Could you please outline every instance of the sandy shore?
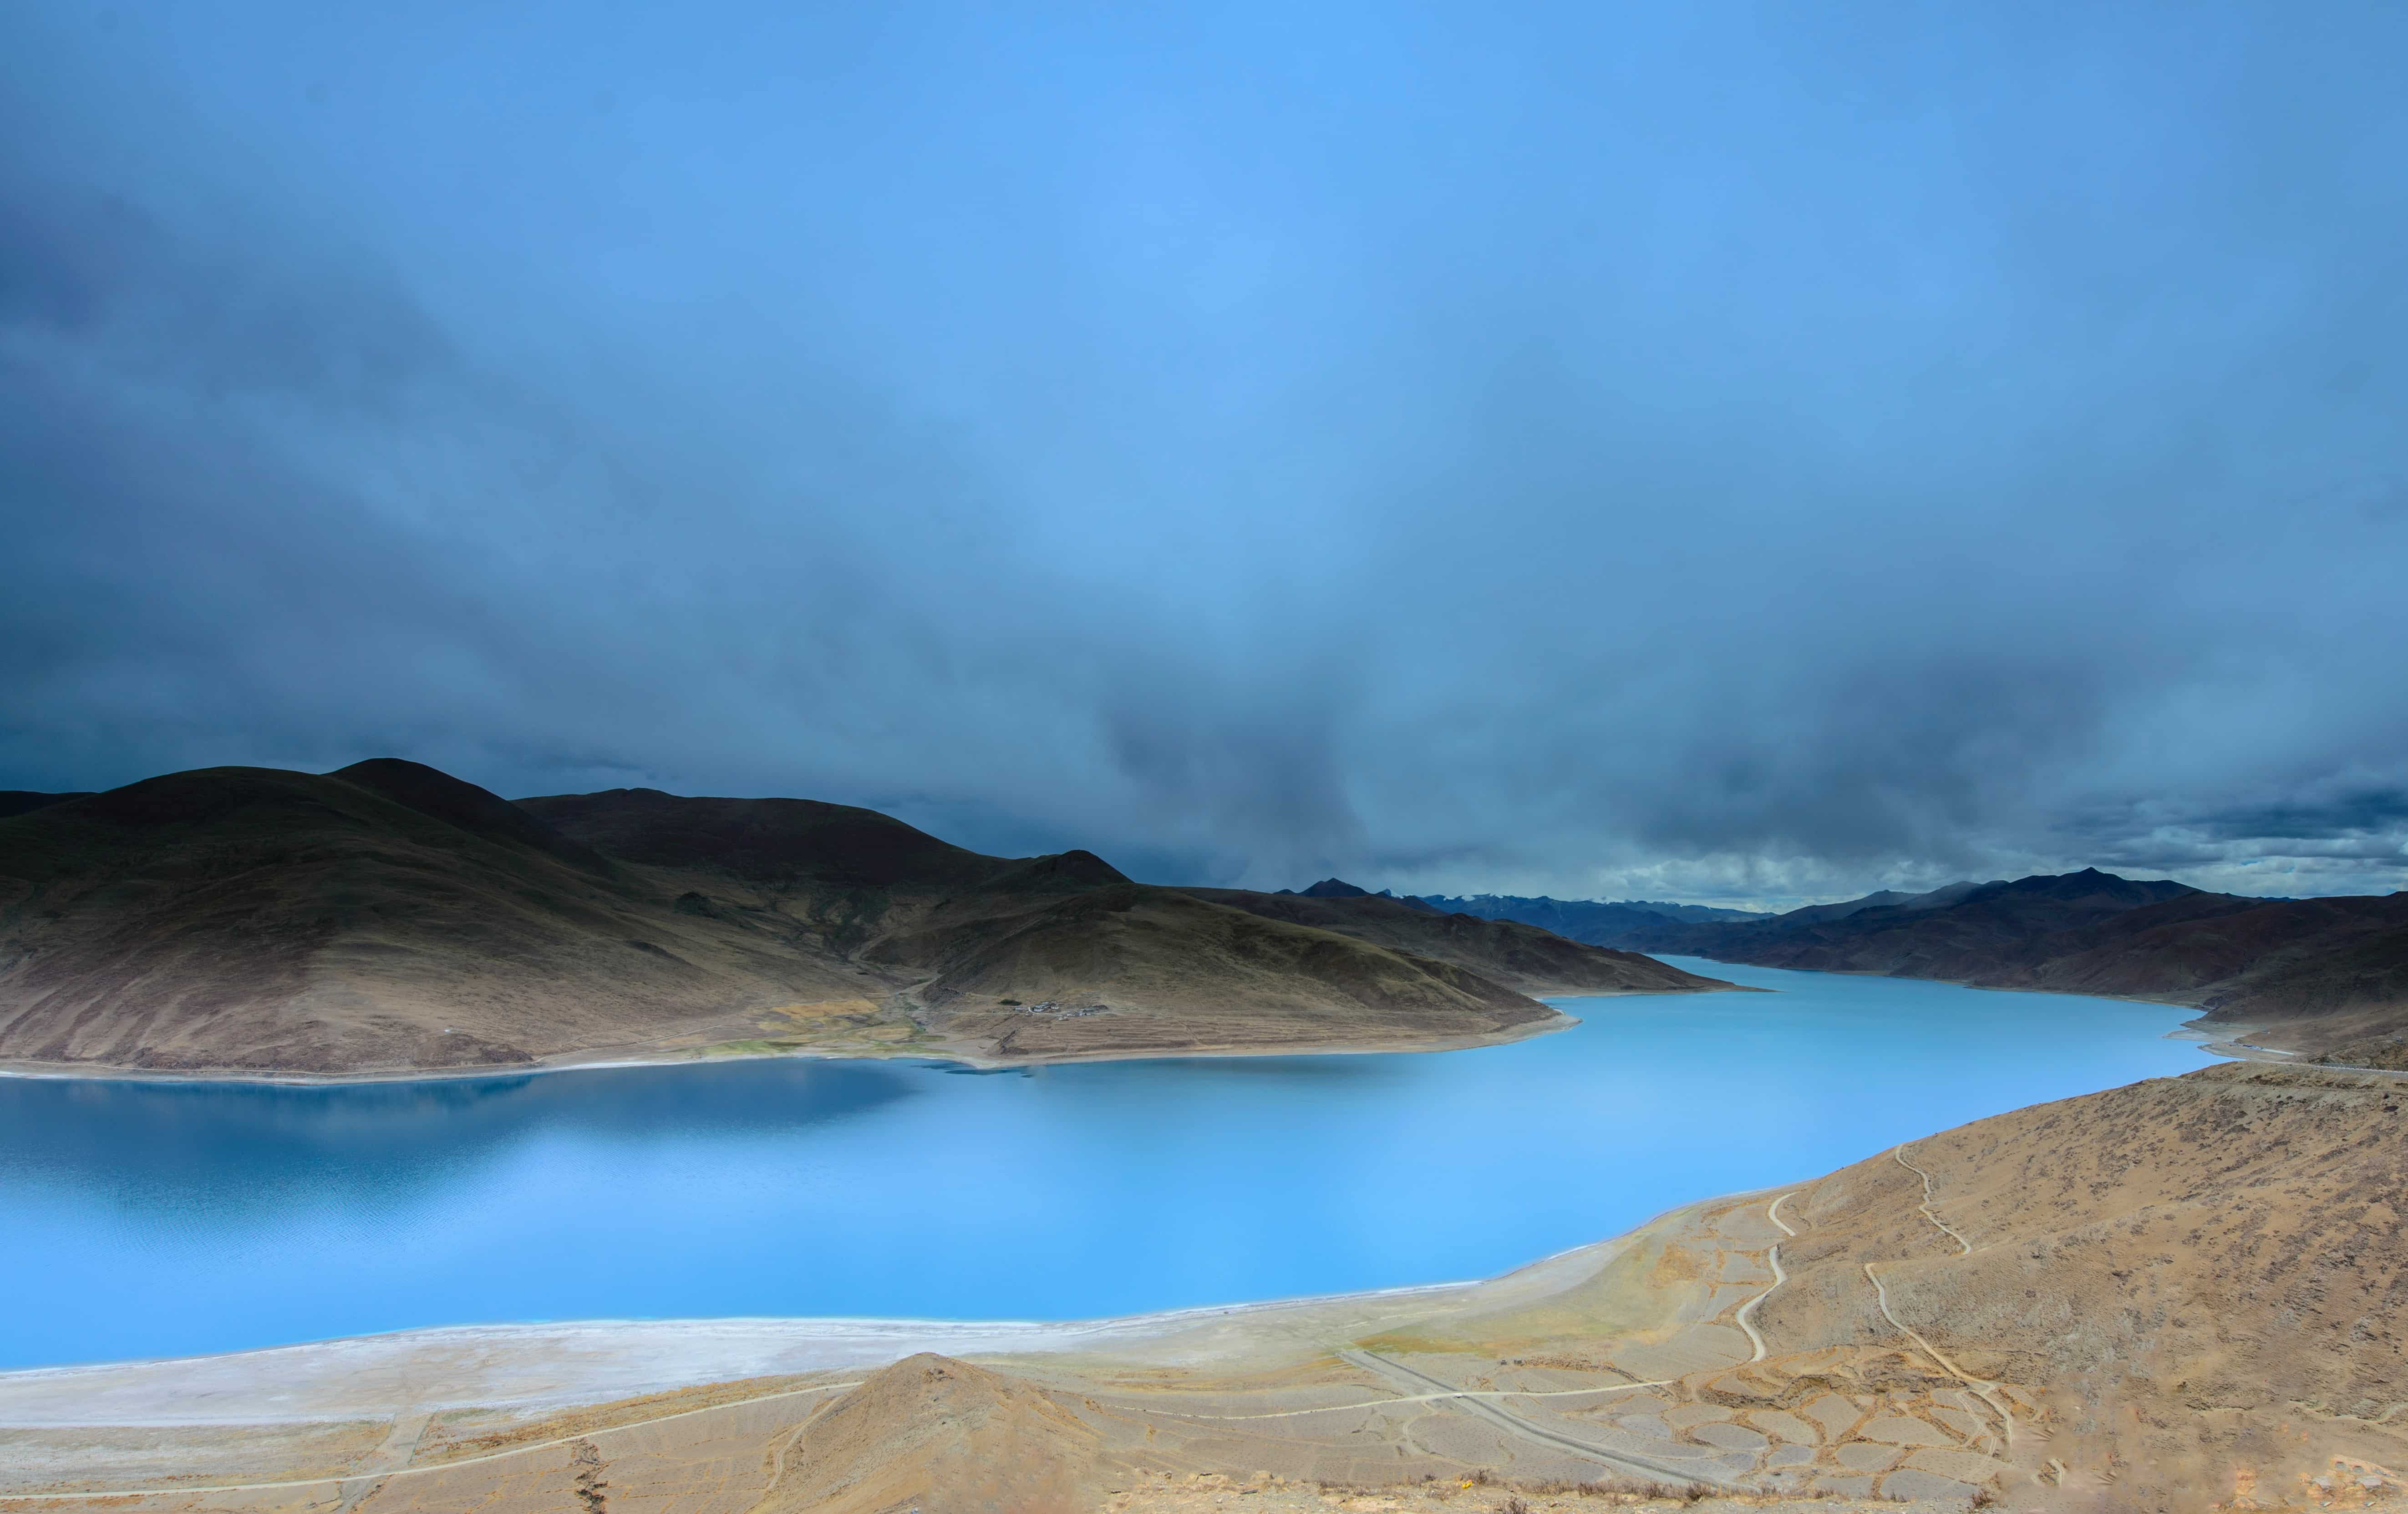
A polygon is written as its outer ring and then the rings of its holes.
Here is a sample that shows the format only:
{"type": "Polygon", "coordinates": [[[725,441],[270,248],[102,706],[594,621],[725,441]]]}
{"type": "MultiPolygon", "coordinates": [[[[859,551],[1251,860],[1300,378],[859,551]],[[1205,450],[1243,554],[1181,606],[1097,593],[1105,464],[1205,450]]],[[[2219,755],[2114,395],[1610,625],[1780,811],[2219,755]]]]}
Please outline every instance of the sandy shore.
{"type": "Polygon", "coordinates": [[[1701,1403],[1686,1383],[1745,1368],[1763,1352],[1747,1315],[1781,1284],[1773,1248],[1789,1231],[1764,1192],[1688,1204],[1618,1238],[1578,1247],[1490,1280],[1070,1323],[761,1319],[611,1321],[418,1331],[211,1357],[0,1374],[0,1495],[148,1491],[210,1507],[305,1509],[339,1492],[405,1508],[556,1507],[579,1467],[605,1466],[610,1488],[667,1508],[712,1509],[727,1468],[774,1467],[774,1448],[878,1370],[920,1351],[975,1361],[1032,1387],[1097,1436],[1125,1507],[1180,1507],[1251,1489],[1471,1485],[1497,1477],[1531,1488],[1669,1485],[1727,1488],[1762,1506],[1811,1492],[1957,1507],[2006,1468],[1945,1385],[1924,1409],[1873,1391],[1818,1391],[1842,1435],[1785,1411],[1752,1429],[1745,1399],[1701,1403]]]}
{"type": "Polygon", "coordinates": [[[1487,1285],[1460,1283],[1069,1322],[800,1319],[579,1321],[557,1324],[440,1327],[209,1356],[0,1372],[0,1427],[250,1424],[389,1416],[415,1409],[556,1409],[727,1381],[859,1371],[923,1351],[992,1359],[1084,1351],[1153,1356],[1158,1348],[1242,1341],[1249,1332],[1437,1300],[1487,1285]]]}

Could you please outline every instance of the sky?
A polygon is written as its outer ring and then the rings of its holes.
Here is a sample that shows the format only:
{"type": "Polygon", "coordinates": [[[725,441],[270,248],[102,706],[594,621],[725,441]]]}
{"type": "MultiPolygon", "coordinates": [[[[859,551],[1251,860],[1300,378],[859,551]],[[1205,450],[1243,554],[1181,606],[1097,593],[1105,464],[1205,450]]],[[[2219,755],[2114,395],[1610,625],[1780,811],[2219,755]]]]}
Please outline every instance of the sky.
{"type": "Polygon", "coordinates": [[[2408,869],[2408,9],[2393,4],[1253,5],[343,4],[55,5],[0,7],[0,787],[85,790],[216,763],[327,770],[375,754],[416,757],[510,796],[628,786],[868,803],[983,851],[1091,848],[1149,881],[1679,899],[1763,906],[2091,865],[2260,895],[2393,891],[2408,869]]]}

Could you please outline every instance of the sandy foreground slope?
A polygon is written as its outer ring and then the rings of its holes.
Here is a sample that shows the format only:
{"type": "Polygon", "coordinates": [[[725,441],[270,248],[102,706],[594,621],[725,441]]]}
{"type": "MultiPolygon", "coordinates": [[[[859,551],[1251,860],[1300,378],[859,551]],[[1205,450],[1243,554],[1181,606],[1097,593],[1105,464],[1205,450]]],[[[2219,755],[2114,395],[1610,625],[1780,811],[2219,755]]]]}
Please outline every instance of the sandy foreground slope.
{"type": "MultiPolygon", "coordinates": [[[[1005,1509],[1617,1507],[1659,1484],[1756,1507],[1892,1499],[1951,1509],[1993,1497],[2042,1507],[2352,1507],[2396,1498],[2408,1449],[2402,1083],[2336,1070],[2227,1065],[1977,1121],[1792,1187],[1711,1201],[1490,1282],[1068,1326],[739,1320],[438,1330],[215,1358],[0,1375],[0,1486],[9,1508],[109,1504],[126,1508],[776,1511],[1005,1509]]],[[[1400,1223],[1478,1223],[1461,1214],[1398,1216],[1400,1223]]]]}

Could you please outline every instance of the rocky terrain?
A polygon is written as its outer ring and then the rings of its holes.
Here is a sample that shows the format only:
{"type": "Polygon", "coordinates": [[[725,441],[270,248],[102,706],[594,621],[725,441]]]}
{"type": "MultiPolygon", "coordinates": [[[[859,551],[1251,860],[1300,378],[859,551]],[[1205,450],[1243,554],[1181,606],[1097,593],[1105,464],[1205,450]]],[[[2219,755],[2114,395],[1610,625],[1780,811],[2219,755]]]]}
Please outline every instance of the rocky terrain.
{"type": "Polygon", "coordinates": [[[1436,916],[1415,930],[1279,919],[1130,881],[1091,853],[1008,859],[968,852],[872,811],[801,800],[684,799],[644,789],[509,801],[427,767],[382,758],[322,775],[236,767],[175,773],[93,796],[14,796],[16,813],[0,819],[0,1062],[36,1070],[354,1076],[693,1055],[910,1052],[1002,1061],[1098,1056],[1474,1045],[1568,1024],[1530,992],[1696,991],[1729,986],[1600,948],[1528,937],[1466,940],[1436,916]]]}

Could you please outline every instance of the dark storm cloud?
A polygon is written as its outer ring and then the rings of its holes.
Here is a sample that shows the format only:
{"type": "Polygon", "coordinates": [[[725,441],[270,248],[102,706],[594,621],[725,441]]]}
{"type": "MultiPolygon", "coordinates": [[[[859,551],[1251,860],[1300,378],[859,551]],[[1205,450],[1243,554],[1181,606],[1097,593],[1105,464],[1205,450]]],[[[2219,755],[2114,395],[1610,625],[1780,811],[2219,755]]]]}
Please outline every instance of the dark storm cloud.
{"type": "Polygon", "coordinates": [[[2323,800],[2299,799],[2207,815],[2200,819],[2200,829],[2220,841],[2256,841],[2287,839],[2331,841],[2358,841],[2392,834],[2408,825],[2408,788],[2388,786],[2348,789],[2323,800]]]}
{"type": "Polygon", "coordinates": [[[460,7],[394,13],[266,4],[205,17],[23,7],[0,23],[1,786],[92,786],[208,761],[325,766],[397,751],[521,794],[621,783],[870,801],[996,850],[1087,844],[1151,876],[1776,900],[2097,862],[2280,894],[2394,887],[2408,856],[2408,685],[2398,670],[2408,541],[2405,22],[2388,8],[1713,7],[1066,13],[943,7],[820,17],[731,4],[687,15],[460,7]]]}

